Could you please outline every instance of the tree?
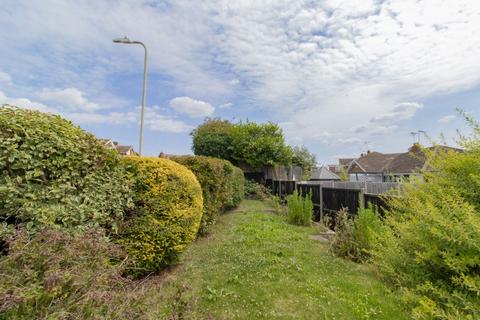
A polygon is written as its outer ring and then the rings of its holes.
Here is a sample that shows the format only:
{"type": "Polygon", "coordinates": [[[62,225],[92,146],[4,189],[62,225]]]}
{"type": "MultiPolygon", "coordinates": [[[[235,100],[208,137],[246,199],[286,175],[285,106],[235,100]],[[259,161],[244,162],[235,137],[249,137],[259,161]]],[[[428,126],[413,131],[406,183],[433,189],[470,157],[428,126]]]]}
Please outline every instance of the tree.
{"type": "Polygon", "coordinates": [[[216,119],[206,119],[204,123],[199,126],[192,132],[193,140],[193,144],[192,148],[195,154],[215,157],[232,161],[234,163],[244,163],[256,168],[266,166],[283,165],[287,165],[291,164],[292,158],[292,149],[285,143],[285,139],[281,129],[277,124],[270,122],[264,124],[260,124],[252,122],[242,122],[234,124],[226,120],[216,119]]]}
{"type": "Polygon", "coordinates": [[[234,125],[227,120],[222,120],[218,118],[207,118],[202,124],[192,131],[193,143],[192,148],[195,155],[209,156],[233,161],[231,145],[232,147],[232,129],[234,125]]]}
{"type": "Polygon", "coordinates": [[[232,130],[232,141],[233,157],[236,161],[246,163],[252,167],[256,167],[280,165],[287,165],[291,164],[292,156],[292,151],[290,147],[286,145],[283,133],[281,129],[277,124],[270,122],[263,124],[259,124],[252,122],[244,122],[234,126],[232,130]]]}
{"type": "Polygon", "coordinates": [[[310,175],[313,168],[316,164],[316,156],[312,153],[310,153],[308,149],[304,146],[295,146],[293,149],[292,164],[301,167],[303,171],[303,175],[304,179],[306,179],[310,178],[310,175]]]}

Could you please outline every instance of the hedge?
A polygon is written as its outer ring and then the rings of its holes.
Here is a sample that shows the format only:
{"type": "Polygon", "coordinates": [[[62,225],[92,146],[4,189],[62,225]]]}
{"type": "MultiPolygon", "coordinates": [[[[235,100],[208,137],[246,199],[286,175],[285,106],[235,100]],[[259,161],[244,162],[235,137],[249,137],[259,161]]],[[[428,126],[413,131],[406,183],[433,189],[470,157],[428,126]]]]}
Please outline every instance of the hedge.
{"type": "Polygon", "coordinates": [[[118,218],[122,217],[124,210],[133,204],[131,186],[133,181],[124,169],[119,156],[115,151],[107,148],[92,135],[59,116],[2,105],[0,109],[0,220],[9,224],[24,225],[30,232],[44,227],[61,228],[70,228],[87,230],[97,226],[112,226],[118,218]]]}
{"type": "Polygon", "coordinates": [[[214,224],[220,213],[225,209],[231,207],[236,207],[243,197],[243,173],[240,169],[235,167],[228,161],[206,156],[175,156],[170,159],[187,167],[194,172],[202,188],[204,201],[203,215],[199,234],[206,234],[210,226],[214,224]],[[239,171],[242,172],[240,177],[239,171]]]}
{"type": "Polygon", "coordinates": [[[201,188],[194,174],[183,166],[167,159],[153,158],[125,157],[124,161],[136,180],[134,188],[136,193],[135,208],[120,227],[117,242],[123,246],[128,254],[132,263],[130,273],[137,276],[156,271],[176,261],[180,253],[185,250],[186,246],[196,238],[202,217],[203,198],[201,188]]]}

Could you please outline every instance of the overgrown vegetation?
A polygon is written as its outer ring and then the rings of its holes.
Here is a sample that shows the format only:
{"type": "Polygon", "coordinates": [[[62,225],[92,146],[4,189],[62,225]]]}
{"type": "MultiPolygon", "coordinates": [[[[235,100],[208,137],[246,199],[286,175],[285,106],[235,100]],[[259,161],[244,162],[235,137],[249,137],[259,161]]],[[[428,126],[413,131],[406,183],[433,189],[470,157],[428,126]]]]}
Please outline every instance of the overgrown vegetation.
{"type": "Polygon", "coordinates": [[[44,227],[61,228],[74,228],[86,230],[100,226],[105,227],[114,227],[117,220],[122,218],[124,210],[132,207],[132,185],[133,181],[124,169],[117,153],[104,147],[94,136],[58,116],[30,110],[19,109],[14,107],[5,106],[0,109],[0,220],[12,225],[21,225],[32,232],[44,227]]]}
{"type": "Polygon", "coordinates": [[[260,184],[252,180],[245,179],[244,190],[246,199],[247,198],[253,200],[265,200],[271,197],[271,193],[269,189],[267,188],[262,184],[260,184]]]}
{"type": "Polygon", "coordinates": [[[287,196],[287,207],[288,209],[287,214],[287,218],[288,222],[295,225],[306,226],[311,225],[313,213],[313,203],[311,199],[311,195],[307,195],[304,197],[295,190],[291,195],[287,196]]]}
{"type": "Polygon", "coordinates": [[[438,146],[421,150],[427,161],[424,177],[425,182],[418,179],[404,185],[404,194],[400,197],[389,197],[387,214],[383,222],[370,210],[360,210],[359,216],[354,220],[348,219],[345,212],[340,212],[337,218],[337,234],[332,246],[334,252],[357,261],[363,261],[369,258],[379,269],[385,280],[398,287],[403,294],[403,301],[412,308],[411,316],[415,319],[476,319],[480,313],[480,150],[480,125],[471,118],[466,116],[473,129],[473,135],[469,137],[462,136],[459,143],[464,149],[463,151],[438,146]]]}
{"type": "Polygon", "coordinates": [[[121,275],[126,265],[126,255],[119,247],[109,242],[101,230],[93,230],[83,234],[72,235],[60,230],[42,230],[32,237],[25,229],[19,229],[7,239],[9,249],[7,256],[0,256],[0,319],[117,319],[137,316],[130,306],[133,297],[128,294],[130,281],[121,275]]]}
{"type": "Polygon", "coordinates": [[[343,209],[338,212],[336,216],[335,231],[335,236],[333,237],[330,249],[335,255],[348,258],[357,262],[366,262],[370,257],[371,251],[383,229],[383,225],[380,217],[373,207],[365,208],[360,204],[356,218],[350,217],[347,209],[343,209]]]}
{"type": "Polygon", "coordinates": [[[130,273],[136,276],[143,275],[160,270],[164,267],[176,261],[179,255],[197,236],[203,212],[203,203],[202,190],[194,174],[185,167],[171,160],[159,158],[149,158],[128,157],[124,158],[129,170],[135,178],[135,209],[121,225],[117,239],[127,252],[131,261],[130,273]]]}
{"type": "Polygon", "coordinates": [[[240,169],[235,167],[229,162],[225,160],[210,157],[200,156],[177,156],[170,159],[183,165],[190,169],[196,176],[202,188],[204,204],[203,214],[199,234],[206,234],[210,226],[214,224],[220,213],[226,209],[235,207],[240,203],[244,196],[244,178],[243,173],[240,169]]]}
{"type": "Polygon", "coordinates": [[[225,120],[215,119],[207,119],[204,123],[199,126],[192,132],[193,140],[193,144],[192,148],[195,154],[220,158],[232,161],[235,164],[247,164],[255,168],[266,166],[281,165],[288,165],[292,163],[292,149],[285,143],[285,139],[281,129],[277,124],[271,123],[259,124],[252,122],[242,122],[233,124],[225,120]]]}

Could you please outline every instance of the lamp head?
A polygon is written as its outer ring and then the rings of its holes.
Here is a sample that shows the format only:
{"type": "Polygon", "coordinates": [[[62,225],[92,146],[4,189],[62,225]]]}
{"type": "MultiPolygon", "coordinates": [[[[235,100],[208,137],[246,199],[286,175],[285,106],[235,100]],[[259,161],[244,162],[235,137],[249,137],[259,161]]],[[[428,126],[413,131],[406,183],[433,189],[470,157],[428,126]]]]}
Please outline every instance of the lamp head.
{"type": "Polygon", "coordinates": [[[124,38],[117,38],[113,39],[113,42],[116,43],[128,44],[132,42],[127,36],[122,37],[124,38]]]}

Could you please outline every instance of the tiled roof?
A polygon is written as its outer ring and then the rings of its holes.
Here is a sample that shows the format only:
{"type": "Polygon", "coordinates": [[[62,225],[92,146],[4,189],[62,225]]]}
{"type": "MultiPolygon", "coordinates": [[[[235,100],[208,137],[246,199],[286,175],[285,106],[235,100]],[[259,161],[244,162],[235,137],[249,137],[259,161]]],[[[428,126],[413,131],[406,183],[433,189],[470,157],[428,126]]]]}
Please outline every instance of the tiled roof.
{"type": "Polygon", "coordinates": [[[310,177],[311,180],[340,180],[340,177],[336,174],[331,171],[326,167],[322,166],[323,167],[316,168],[312,170],[310,177]]]}

